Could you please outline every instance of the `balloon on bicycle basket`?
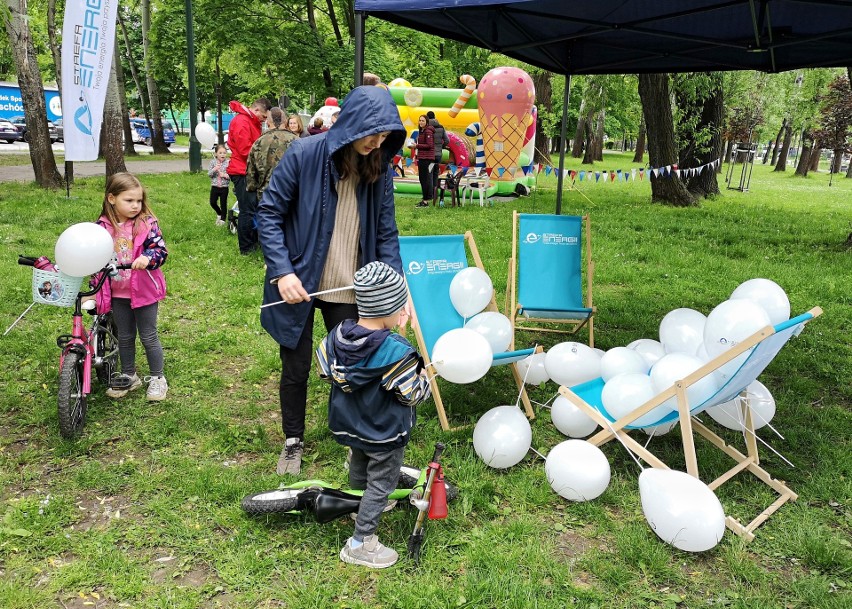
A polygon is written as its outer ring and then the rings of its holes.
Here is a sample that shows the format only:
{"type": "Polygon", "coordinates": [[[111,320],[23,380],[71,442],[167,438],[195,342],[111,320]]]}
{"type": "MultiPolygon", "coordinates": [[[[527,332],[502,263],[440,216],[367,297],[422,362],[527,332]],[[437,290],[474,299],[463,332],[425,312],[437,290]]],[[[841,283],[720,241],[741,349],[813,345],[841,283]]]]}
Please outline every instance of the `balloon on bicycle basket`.
{"type": "Polygon", "coordinates": [[[100,225],[89,222],[74,224],[66,229],[57,240],[55,248],[55,259],[61,271],[67,275],[75,277],[83,277],[97,272],[109,262],[114,253],[113,240],[108,231],[100,225]]]}

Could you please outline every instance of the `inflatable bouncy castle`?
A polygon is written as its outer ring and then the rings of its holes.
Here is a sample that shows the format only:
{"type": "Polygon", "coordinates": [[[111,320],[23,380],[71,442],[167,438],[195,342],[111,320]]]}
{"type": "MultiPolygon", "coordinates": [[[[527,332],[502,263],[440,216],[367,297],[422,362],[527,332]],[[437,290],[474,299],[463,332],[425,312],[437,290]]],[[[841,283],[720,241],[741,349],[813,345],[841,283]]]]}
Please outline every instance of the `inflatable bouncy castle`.
{"type": "MultiPolygon", "coordinates": [[[[440,163],[460,167],[474,167],[490,176],[491,186],[487,194],[515,194],[520,190],[526,190],[534,186],[535,180],[532,171],[523,171],[532,163],[536,124],[535,93],[531,77],[519,68],[501,67],[489,71],[483,78],[477,91],[476,81],[471,75],[462,75],[459,79],[465,88],[454,89],[414,87],[405,79],[395,79],[388,84],[388,89],[397,105],[409,138],[417,139],[417,119],[431,110],[440,124],[446,129],[450,149],[445,151],[440,163]],[[525,185],[526,189],[518,189],[519,184],[525,185]]],[[[419,183],[414,179],[404,177],[397,180],[395,187],[398,192],[420,193],[419,183]]],[[[409,156],[407,148],[402,154],[409,156]]]]}

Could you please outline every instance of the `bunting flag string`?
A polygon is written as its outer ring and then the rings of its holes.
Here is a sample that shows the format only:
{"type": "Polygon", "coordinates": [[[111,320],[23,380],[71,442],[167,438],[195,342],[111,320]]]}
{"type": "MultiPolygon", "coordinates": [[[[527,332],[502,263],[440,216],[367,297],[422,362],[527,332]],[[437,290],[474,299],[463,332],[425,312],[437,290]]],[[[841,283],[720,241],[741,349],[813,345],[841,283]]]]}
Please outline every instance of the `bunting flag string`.
{"type": "MultiPolygon", "coordinates": [[[[629,182],[644,181],[646,175],[651,179],[688,179],[702,175],[705,170],[714,171],[721,165],[723,159],[719,158],[696,167],[680,168],[677,164],[673,164],[657,167],[646,167],[626,169],[586,170],[577,170],[563,169],[562,174],[563,178],[571,180],[574,185],[578,182],[591,182],[603,184],[619,182],[629,182]]],[[[544,171],[546,176],[559,175],[559,169],[549,164],[537,163],[530,163],[529,165],[504,168],[500,167],[496,168],[496,176],[502,179],[507,172],[513,179],[521,176],[536,175],[544,171]]],[[[468,167],[467,174],[476,177],[484,174],[490,177],[494,173],[495,167],[468,167]]],[[[394,165],[403,171],[403,161],[406,168],[410,168],[416,161],[409,157],[404,159],[397,156],[394,160],[394,165]]],[[[445,166],[441,165],[442,171],[445,167],[453,174],[463,167],[453,164],[449,164],[445,166]]],[[[431,161],[430,169],[434,167],[435,163],[431,161]]]]}

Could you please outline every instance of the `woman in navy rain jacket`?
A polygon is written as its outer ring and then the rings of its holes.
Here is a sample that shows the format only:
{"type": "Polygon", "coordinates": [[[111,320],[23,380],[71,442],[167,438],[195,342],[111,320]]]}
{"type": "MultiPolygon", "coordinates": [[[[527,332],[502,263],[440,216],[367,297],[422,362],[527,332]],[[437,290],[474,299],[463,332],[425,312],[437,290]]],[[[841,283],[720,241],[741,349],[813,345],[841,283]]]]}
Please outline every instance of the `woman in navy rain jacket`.
{"type": "Polygon", "coordinates": [[[393,200],[393,175],[389,164],[407,137],[395,104],[388,91],[379,87],[363,86],[355,89],[344,99],[338,120],[332,128],[319,135],[294,141],[274,171],[257,213],[258,234],[267,266],[263,303],[283,301],[287,303],[261,309],[261,324],[280,346],[282,372],[279,390],[283,431],[287,440],[278,463],[278,473],[299,473],[303,448],[308,379],[313,351],[312,333],[315,308],[320,308],[327,331],[347,318],[358,318],[353,293],[348,291],[317,298],[307,298],[332,276],[346,275],[369,262],[379,259],[403,274],[393,200]],[[328,263],[330,247],[339,257],[342,250],[344,264],[328,263]],[[344,232],[352,232],[349,245],[340,250],[344,232]],[[349,201],[350,214],[338,206],[339,194],[341,201],[349,201]],[[345,220],[345,227],[335,236],[336,224],[345,220]]]}

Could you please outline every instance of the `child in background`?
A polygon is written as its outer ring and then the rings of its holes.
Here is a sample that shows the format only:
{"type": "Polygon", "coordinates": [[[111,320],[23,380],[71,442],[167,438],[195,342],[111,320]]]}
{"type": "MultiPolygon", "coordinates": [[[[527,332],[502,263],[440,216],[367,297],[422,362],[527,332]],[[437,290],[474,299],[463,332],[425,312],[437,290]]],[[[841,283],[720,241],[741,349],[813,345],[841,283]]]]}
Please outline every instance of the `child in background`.
{"type": "Polygon", "coordinates": [[[210,164],[208,174],[211,179],[211,187],[209,201],[211,206],[217,214],[216,226],[225,226],[227,214],[227,202],[230,179],[227,169],[229,164],[227,147],[222,144],[218,144],[215,149],[215,155],[210,164]]]}
{"type": "Polygon", "coordinates": [[[112,310],[118,332],[118,341],[121,372],[114,375],[106,392],[109,397],[118,398],[141,386],[142,381],[137,374],[135,362],[135,345],[137,330],[146,353],[150,376],[143,379],[148,383],[147,396],[148,401],[160,401],[166,397],[168,386],[163,374],[164,362],[163,350],[157,334],[158,303],[166,296],[166,284],[161,268],[168,254],[157,220],[148,206],[147,195],[139,180],[131,174],[122,172],[108,177],[101,216],[97,222],[112,235],[118,264],[131,264],[131,269],[121,270],[107,281],[97,295],[97,311],[101,313],[112,310]]]}
{"type": "Polygon", "coordinates": [[[365,490],[356,519],[354,533],[341,550],[340,557],[343,562],[377,568],[389,567],[398,560],[397,552],[379,543],[376,533],[382,512],[390,508],[388,497],[397,485],[405,447],[415,420],[415,407],[432,395],[422,358],[407,340],[390,330],[400,324],[408,296],[404,279],[389,265],[379,261],[367,264],[354,274],[354,287],[359,319],[344,321],[331,330],[316,351],[321,377],[331,383],[328,417],[329,427],[337,442],[351,448],[349,479],[351,488],[365,490]]]}

